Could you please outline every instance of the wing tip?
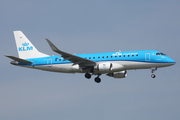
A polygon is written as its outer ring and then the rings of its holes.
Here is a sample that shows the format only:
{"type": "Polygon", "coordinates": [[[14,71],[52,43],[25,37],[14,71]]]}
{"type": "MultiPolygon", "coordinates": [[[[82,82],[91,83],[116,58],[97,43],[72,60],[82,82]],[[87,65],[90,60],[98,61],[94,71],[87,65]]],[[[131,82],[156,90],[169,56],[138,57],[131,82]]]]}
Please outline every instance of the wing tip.
{"type": "Polygon", "coordinates": [[[56,52],[56,51],[60,51],[49,39],[45,38],[52,50],[56,52]]]}

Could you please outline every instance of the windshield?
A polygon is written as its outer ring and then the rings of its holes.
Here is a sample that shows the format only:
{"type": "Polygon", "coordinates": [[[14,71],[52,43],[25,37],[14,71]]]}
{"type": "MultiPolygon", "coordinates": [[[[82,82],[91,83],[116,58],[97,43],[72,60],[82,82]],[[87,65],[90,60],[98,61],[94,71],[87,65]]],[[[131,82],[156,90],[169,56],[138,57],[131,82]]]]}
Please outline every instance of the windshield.
{"type": "Polygon", "coordinates": [[[156,53],[156,55],[160,55],[160,53],[156,53]]]}
{"type": "Polygon", "coordinates": [[[156,53],[156,55],[165,55],[167,54],[161,53],[156,53]]]}
{"type": "Polygon", "coordinates": [[[167,54],[161,53],[161,55],[165,55],[167,54]]]}

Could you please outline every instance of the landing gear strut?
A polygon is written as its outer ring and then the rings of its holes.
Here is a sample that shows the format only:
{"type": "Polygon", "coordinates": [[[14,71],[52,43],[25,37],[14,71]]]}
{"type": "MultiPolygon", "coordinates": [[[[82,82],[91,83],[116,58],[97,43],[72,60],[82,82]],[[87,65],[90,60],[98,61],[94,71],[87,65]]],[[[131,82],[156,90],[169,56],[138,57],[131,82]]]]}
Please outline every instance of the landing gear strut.
{"type": "MultiPolygon", "coordinates": [[[[158,69],[156,68],[151,68],[152,71],[150,72],[152,73],[156,72],[154,71],[158,69]]],[[[154,74],[152,74],[151,77],[154,78],[157,76],[154,74]]]]}
{"type": "Polygon", "coordinates": [[[89,79],[91,78],[91,74],[90,73],[86,73],[85,76],[88,80],[89,79]]]}

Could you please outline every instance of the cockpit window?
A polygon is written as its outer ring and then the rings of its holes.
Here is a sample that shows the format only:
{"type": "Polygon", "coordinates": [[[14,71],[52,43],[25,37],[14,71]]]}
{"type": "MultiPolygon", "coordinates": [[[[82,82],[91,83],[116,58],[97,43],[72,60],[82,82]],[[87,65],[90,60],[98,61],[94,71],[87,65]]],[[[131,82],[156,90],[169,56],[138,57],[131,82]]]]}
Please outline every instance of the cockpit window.
{"type": "Polygon", "coordinates": [[[165,55],[167,54],[161,53],[156,53],[156,55],[165,55]]]}
{"type": "Polygon", "coordinates": [[[165,55],[167,54],[161,53],[161,55],[165,55]]]}
{"type": "Polygon", "coordinates": [[[160,53],[156,53],[156,55],[160,55],[160,53]]]}

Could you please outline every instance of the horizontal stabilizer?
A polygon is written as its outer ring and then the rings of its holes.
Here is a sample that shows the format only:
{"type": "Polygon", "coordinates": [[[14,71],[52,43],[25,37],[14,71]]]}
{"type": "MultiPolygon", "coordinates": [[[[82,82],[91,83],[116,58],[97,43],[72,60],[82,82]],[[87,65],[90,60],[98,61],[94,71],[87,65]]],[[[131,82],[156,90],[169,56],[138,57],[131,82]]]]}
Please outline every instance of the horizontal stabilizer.
{"type": "Polygon", "coordinates": [[[7,57],[12,59],[21,63],[25,63],[29,64],[32,63],[32,62],[19,58],[12,56],[4,55],[7,57]]]}

